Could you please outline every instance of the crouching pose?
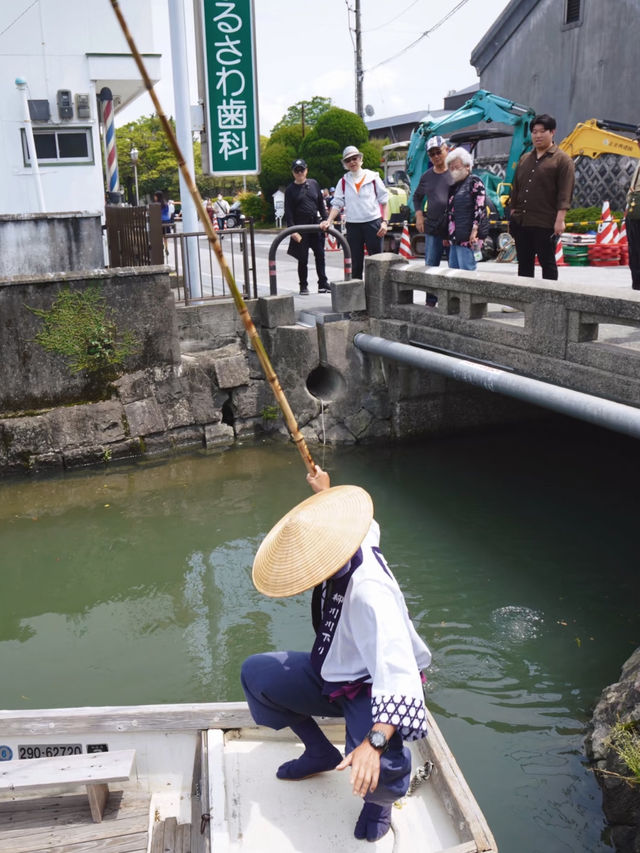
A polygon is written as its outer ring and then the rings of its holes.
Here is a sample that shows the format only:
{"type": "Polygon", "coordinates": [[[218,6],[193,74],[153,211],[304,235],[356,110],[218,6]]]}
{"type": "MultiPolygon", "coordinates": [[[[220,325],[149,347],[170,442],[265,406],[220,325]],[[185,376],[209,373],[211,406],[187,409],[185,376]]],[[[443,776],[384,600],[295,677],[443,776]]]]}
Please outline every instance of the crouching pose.
{"type": "Polygon", "coordinates": [[[367,491],[355,486],[330,487],[329,476],[319,468],[306,477],[315,494],[295,507],[276,524],[259,547],[253,566],[253,581],[258,590],[271,597],[286,597],[313,588],[312,617],[316,638],[310,653],[287,651],[252,655],[242,666],[242,684],[255,723],[277,729],[289,726],[306,747],[302,755],[281,765],[275,773],[280,780],[299,780],[329,770],[350,768],[352,792],[365,800],[355,828],[355,838],[376,841],[389,830],[392,803],[406,793],[410,778],[410,753],[402,741],[423,738],[427,733],[421,670],[429,665],[432,656],[411,623],[401,591],[379,548],[379,527],[373,519],[373,505],[367,491]],[[344,717],[346,726],[346,754],[344,758],[325,736],[312,716],[344,717]]]}

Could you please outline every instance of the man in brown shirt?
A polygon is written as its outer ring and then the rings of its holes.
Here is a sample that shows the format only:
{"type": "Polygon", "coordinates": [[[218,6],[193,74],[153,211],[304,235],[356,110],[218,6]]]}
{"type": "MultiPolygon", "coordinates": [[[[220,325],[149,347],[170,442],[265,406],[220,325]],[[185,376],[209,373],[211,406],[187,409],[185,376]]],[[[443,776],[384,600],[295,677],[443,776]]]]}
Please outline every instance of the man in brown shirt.
{"type": "Polygon", "coordinates": [[[574,165],[572,159],[554,144],[555,118],[543,113],[533,119],[531,132],[534,149],[520,158],[513,181],[510,199],[511,212],[509,229],[515,241],[518,263],[518,276],[534,277],[535,256],[539,257],[543,279],[557,280],[558,274],[555,258],[556,243],[565,228],[565,215],[570,206],[574,184],[574,165]]]}

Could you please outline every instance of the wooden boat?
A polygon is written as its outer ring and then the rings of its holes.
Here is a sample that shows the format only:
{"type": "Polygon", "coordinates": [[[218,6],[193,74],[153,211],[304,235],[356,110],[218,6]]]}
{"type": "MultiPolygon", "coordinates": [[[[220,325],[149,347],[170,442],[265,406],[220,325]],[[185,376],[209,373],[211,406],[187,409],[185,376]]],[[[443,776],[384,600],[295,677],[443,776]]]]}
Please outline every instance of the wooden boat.
{"type": "MultiPolygon", "coordinates": [[[[274,768],[303,749],[288,730],[277,732],[254,726],[245,703],[204,703],[17,711],[0,711],[0,849],[5,853],[48,851],[119,853],[221,853],[246,850],[256,853],[324,853],[328,850],[440,853],[491,853],[498,850],[485,819],[434,719],[429,717],[429,737],[410,745],[413,757],[412,781],[408,795],[393,808],[392,830],[374,845],[354,839],[352,830],[362,802],[351,794],[348,773],[329,772],[295,783],[276,780],[274,768]]],[[[322,719],[323,728],[335,744],[343,749],[345,729],[339,721],[322,719]]]]}

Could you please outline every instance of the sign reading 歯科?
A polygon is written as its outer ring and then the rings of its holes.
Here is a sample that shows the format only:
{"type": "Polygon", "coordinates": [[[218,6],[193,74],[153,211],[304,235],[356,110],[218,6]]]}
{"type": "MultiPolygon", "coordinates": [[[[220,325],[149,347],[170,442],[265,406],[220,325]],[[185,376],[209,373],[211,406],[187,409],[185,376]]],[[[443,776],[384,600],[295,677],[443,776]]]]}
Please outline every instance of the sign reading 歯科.
{"type": "Polygon", "coordinates": [[[258,113],[253,0],[201,0],[204,77],[206,92],[205,112],[211,173],[215,175],[232,174],[257,174],[260,170],[258,113]]]}

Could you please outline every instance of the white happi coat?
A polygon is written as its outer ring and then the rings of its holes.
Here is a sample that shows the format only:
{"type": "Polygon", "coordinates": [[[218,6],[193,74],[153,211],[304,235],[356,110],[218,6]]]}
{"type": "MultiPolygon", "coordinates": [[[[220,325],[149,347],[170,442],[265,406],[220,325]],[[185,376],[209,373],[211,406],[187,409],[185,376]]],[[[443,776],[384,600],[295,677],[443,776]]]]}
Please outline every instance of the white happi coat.
{"type": "MultiPolygon", "coordinates": [[[[431,652],[413,628],[402,593],[379,549],[380,529],[375,519],[361,546],[362,561],[350,578],[328,649],[324,650],[320,673],[324,681],[334,685],[362,681],[371,684],[373,722],[394,724],[404,739],[411,740],[426,736],[426,725],[421,670],[431,663],[431,652]]],[[[349,564],[335,576],[336,578],[350,570],[349,564]]]]}

